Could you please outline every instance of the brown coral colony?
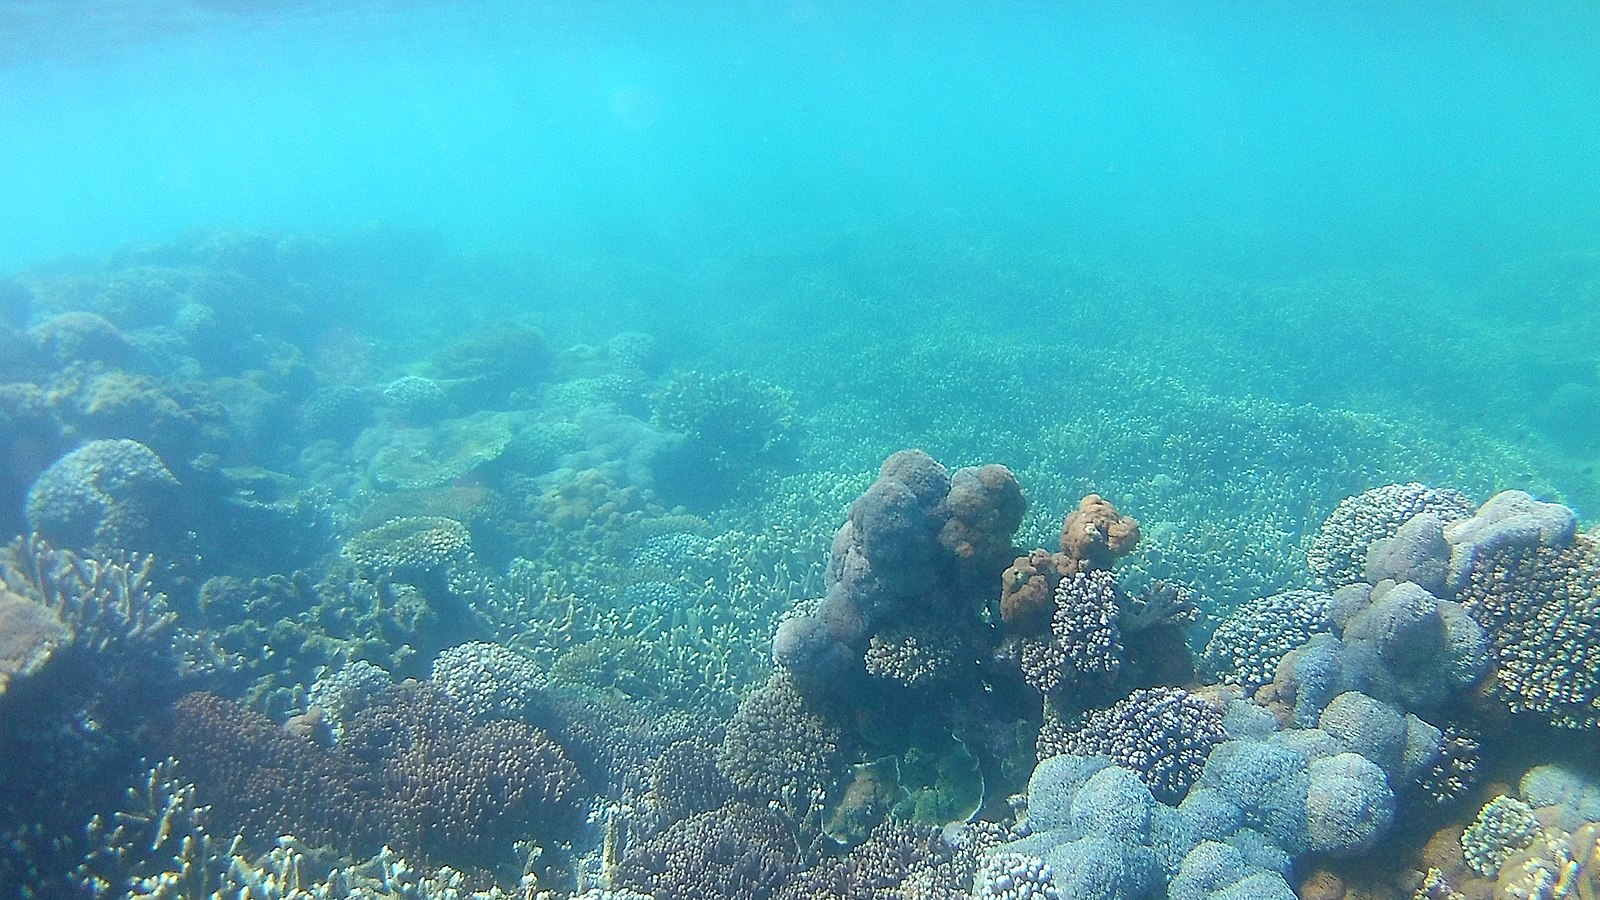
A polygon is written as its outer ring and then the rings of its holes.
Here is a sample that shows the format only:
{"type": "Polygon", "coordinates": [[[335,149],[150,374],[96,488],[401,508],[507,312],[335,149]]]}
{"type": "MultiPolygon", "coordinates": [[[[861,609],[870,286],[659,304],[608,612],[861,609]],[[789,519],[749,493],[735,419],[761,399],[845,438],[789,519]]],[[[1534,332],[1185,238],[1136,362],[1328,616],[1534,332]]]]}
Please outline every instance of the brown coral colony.
{"type": "Polygon", "coordinates": [[[1088,494],[1064,519],[1058,553],[1037,549],[1017,559],[1003,574],[1001,601],[1001,619],[1013,633],[1024,635],[1038,633],[1047,626],[1053,613],[1056,588],[1062,577],[1112,568],[1116,560],[1135,549],[1140,536],[1137,519],[1120,514],[1113,504],[1097,494],[1088,494]]]}

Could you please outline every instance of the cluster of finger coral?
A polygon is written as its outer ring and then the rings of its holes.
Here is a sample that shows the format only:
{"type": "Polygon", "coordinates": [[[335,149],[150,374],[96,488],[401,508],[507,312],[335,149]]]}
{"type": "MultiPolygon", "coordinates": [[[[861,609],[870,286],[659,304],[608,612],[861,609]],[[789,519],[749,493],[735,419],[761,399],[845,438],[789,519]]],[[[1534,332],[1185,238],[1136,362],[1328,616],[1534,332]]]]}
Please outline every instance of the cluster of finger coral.
{"type": "Polygon", "coordinates": [[[1428,845],[1423,861],[1436,896],[1492,896],[1496,898],[1544,898],[1564,900],[1593,896],[1600,887],[1600,784],[1593,775],[1561,765],[1545,764],[1528,769],[1510,792],[1492,795],[1464,826],[1442,829],[1428,845]]]}
{"type": "Polygon", "coordinates": [[[1332,631],[1289,655],[1279,679],[1294,697],[1323,696],[1354,686],[1409,707],[1435,707],[1492,668],[1487,690],[1514,713],[1529,713],[1563,727],[1588,728],[1600,721],[1600,551],[1600,542],[1578,531],[1575,513],[1560,504],[1539,501],[1522,491],[1503,491],[1473,510],[1458,493],[1409,484],[1376,489],[1346,502],[1330,517],[1310,555],[1319,575],[1338,588],[1328,608],[1332,631]],[[1339,547],[1343,562],[1329,562],[1339,547]]]}
{"type": "Polygon", "coordinates": [[[1173,686],[1137,690],[1106,709],[1091,711],[1081,726],[1044,745],[1045,735],[1041,734],[1041,755],[1048,756],[1064,753],[1085,756],[1102,756],[1138,774],[1160,802],[1178,803],[1199,778],[1210,752],[1226,740],[1222,704],[1173,686]]]}
{"type": "Polygon", "coordinates": [[[1120,621],[1119,587],[1109,571],[1097,570],[1062,576],[1056,587],[1048,630],[1044,635],[1022,638],[1020,642],[1020,663],[1025,680],[1042,693],[1049,695],[1099,682],[1109,682],[1121,667],[1123,650],[1120,621]]]}
{"type": "Polygon", "coordinates": [[[788,807],[802,810],[814,803],[832,782],[846,739],[838,723],[831,721],[818,701],[804,695],[787,677],[776,673],[767,684],[749,693],[732,718],[716,754],[717,766],[745,796],[755,799],[781,799],[788,807]]]}
{"type": "MultiPolygon", "coordinates": [[[[1179,697],[1169,689],[1148,689],[1077,719],[1047,715],[1027,800],[1027,835],[996,850],[1049,864],[1051,886],[1063,897],[1292,896],[1298,861],[1366,855],[1393,834],[1406,803],[1447,806],[1470,794],[1482,782],[1481,743],[1457,718],[1488,675],[1510,678],[1509,690],[1525,683],[1499,646],[1514,638],[1523,665],[1553,685],[1588,683],[1538,660],[1550,655],[1586,660],[1582,649],[1535,652],[1527,640],[1544,604],[1564,604],[1546,620],[1543,633],[1584,641],[1596,618],[1580,605],[1593,597],[1580,565],[1555,559],[1588,541],[1574,530],[1570,511],[1514,493],[1499,495],[1474,513],[1460,495],[1405,484],[1352,499],[1330,518],[1313,564],[1333,592],[1292,591],[1244,604],[1218,628],[1203,659],[1212,674],[1254,694],[1227,701],[1211,719],[1213,740],[1189,754],[1180,770],[1197,773],[1182,786],[1150,777],[1149,762],[1182,745],[1157,724],[1138,721],[1136,698],[1179,697]],[[1551,626],[1560,614],[1576,620],[1565,632],[1551,626]]],[[[1522,794],[1550,804],[1536,816],[1534,799],[1503,798],[1488,805],[1463,834],[1465,869],[1500,880],[1505,896],[1567,896],[1583,878],[1588,832],[1581,832],[1583,786],[1545,772],[1530,776],[1522,794]],[[1564,821],[1564,836],[1549,838],[1550,822],[1564,821]]],[[[1450,873],[1434,869],[1429,876],[1442,896],[1450,893],[1450,873]]]]}
{"type": "Polygon", "coordinates": [[[795,869],[796,851],[788,826],[776,810],[736,803],[687,817],[628,850],[615,867],[614,884],[653,897],[671,897],[686,900],[754,900],[771,897],[795,869]]]}
{"type": "MultiPolygon", "coordinates": [[[[933,900],[965,900],[973,883],[979,850],[979,841],[952,840],[938,830],[890,819],[876,826],[866,840],[840,857],[825,858],[810,868],[796,873],[775,893],[774,900],[811,900],[818,897],[849,897],[855,900],[897,900],[911,896],[933,900]]],[[[983,882],[984,874],[977,873],[978,884],[983,882]]]]}
{"type": "Polygon", "coordinates": [[[1600,723],[1600,539],[1575,531],[1575,518],[1567,508],[1511,497],[1519,511],[1507,511],[1512,502],[1485,504],[1482,527],[1460,531],[1453,564],[1459,575],[1458,595],[1468,610],[1484,627],[1496,675],[1490,687],[1514,712],[1526,712],[1570,728],[1593,728],[1600,723]]]}
{"type": "Polygon", "coordinates": [[[544,674],[531,659],[503,645],[481,641],[470,641],[441,651],[434,661],[431,680],[474,719],[481,721],[498,718],[515,719],[524,717],[535,700],[544,681],[544,674]]]}

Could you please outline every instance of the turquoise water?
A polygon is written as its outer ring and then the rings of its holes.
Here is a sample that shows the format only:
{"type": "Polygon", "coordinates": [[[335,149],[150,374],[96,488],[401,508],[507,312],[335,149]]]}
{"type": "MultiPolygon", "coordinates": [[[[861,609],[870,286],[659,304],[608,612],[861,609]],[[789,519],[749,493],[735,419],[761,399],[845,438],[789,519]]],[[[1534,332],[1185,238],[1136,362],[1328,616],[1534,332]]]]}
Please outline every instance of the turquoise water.
{"type": "MultiPolygon", "coordinates": [[[[1392,576],[1478,623],[1483,664],[1349,676],[1340,687],[1432,729],[1439,760],[1458,753],[1526,799],[1600,796],[1590,696],[1600,708],[1600,569],[1592,538],[1600,487],[1600,11],[1587,4],[906,3],[92,2],[0,2],[0,538],[38,533],[0,557],[0,750],[24,761],[0,787],[0,881],[33,896],[144,895],[165,872],[194,897],[300,869],[329,889],[446,892],[454,888],[635,891],[657,897],[882,897],[916,881],[932,896],[1000,896],[994,845],[1024,836],[1016,803],[1045,747],[1118,754],[1082,736],[1129,709],[1146,745],[1177,746],[1151,689],[1181,686],[1212,700],[1235,673],[1214,662],[1331,630],[1364,660],[1383,592],[1330,615],[1320,592],[1392,576]],[[1041,677],[1038,660],[1070,653],[1067,624],[1031,634],[1001,604],[1017,555],[1062,546],[1063,518],[1094,492],[1140,522],[1138,547],[1116,561],[1121,639],[1106,678],[1041,677]],[[1435,504],[1444,529],[1505,489],[1560,506],[1522,507],[1497,536],[1417,543],[1413,568],[1363,570],[1367,552],[1423,508],[1372,489],[1410,481],[1461,492],[1435,504]],[[906,447],[924,449],[948,469],[1003,464],[1027,506],[990,480],[964,519],[955,487],[911,508],[879,464],[906,447]],[[1183,586],[1195,613],[1157,640],[1132,625],[1164,582],[1183,586]],[[727,839],[761,860],[731,872],[684,849],[727,839]],[[905,826],[894,851],[860,840],[881,820],[905,826]],[[887,853],[905,868],[876,887],[858,870],[887,853]],[[779,625],[826,620],[828,640],[806,645],[779,625]],[[1205,648],[1219,634],[1256,635],[1258,648],[1205,648]],[[884,595],[848,586],[858,556],[884,595]],[[1579,761],[1568,791],[1538,767],[1579,761]],[[163,809],[177,826],[157,839],[139,829],[163,809]]],[[[1486,872],[1422,860],[1427,836],[1478,814],[1483,777],[1430,806],[1445,777],[1357,746],[1336,794],[1384,780],[1395,815],[1339,847],[1262,820],[1231,844],[1294,888],[1324,872],[1403,897],[1430,865],[1455,888],[1486,889],[1486,872]]],[[[1229,737],[1267,747],[1273,727],[1306,749],[1341,728],[1283,696],[1266,696],[1227,705],[1229,737]]],[[[1054,865],[1063,897],[1090,851],[1035,839],[1006,846],[1054,865]]],[[[1165,893],[1184,855],[1125,881],[1128,899],[1165,893]]],[[[1600,806],[1576,801],[1563,832],[1580,845],[1600,806]]],[[[1052,596],[1064,573],[1049,570],[1046,606],[1093,605],[1094,589],[1052,596]]],[[[1478,647],[1455,630],[1407,640],[1478,647]]]]}

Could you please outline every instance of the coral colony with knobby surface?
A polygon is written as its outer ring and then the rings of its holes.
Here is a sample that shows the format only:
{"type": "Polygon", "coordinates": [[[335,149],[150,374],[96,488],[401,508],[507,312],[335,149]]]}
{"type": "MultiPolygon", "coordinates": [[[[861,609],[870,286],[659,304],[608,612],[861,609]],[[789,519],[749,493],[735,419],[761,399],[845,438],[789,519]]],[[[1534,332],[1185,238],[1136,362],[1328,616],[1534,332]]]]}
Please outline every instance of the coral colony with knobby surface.
{"type": "Polygon", "coordinates": [[[1600,9],[1576,4],[1055,4],[605,4],[293,2],[0,3],[0,727],[0,900],[1600,900],[1600,153],[1600,9]]]}
{"type": "MultiPolygon", "coordinates": [[[[1336,503],[1281,586],[1222,609],[1200,587],[1251,583],[1216,561],[1186,584],[1170,523],[1137,519],[1139,490],[1116,502],[1093,492],[1040,513],[1022,474],[995,462],[951,469],[920,449],[890,453],[872,479],[797,465],[813,428],[790,391],[748,373],[673,369],[657,341],[637,331],[566,351],[521,323],[469,333],[423,360],[353,381],[307,354],[295,316],[279,315],[280,332],[231,330],[193,308],[195,287],[219,276],[193,261],[178,270],[128,269],[91,288],[35,283],[36,322],[8,334],[7,441],[31,449],[6,483],[20,536],[0,554],[0,705],[6,757],[4,879],[32,896],[247,897],[922,898],[1591,897],[1600,885],[1600,777],[1582,765],[1600,714],[1600,543],[1567,507],[1513,489],[1482,498],[1417,483],[1379,485],[1336,503]],[[1047,547],[1030,546],[1036,523],[1055,519],[1047,547]]],[[[229,311],[265,302],[266,286],[239,274],[225,279],[229,311]]]]}

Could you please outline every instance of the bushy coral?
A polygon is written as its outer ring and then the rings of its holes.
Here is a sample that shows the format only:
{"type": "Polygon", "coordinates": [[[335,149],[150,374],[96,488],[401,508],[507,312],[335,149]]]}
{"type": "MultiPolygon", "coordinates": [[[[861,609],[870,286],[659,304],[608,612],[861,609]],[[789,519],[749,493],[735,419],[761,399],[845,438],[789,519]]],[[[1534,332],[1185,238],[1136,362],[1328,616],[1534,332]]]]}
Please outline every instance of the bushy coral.
{"type": "Polygon", "coordinates": [[[1439,755],[1417,777],[1413,793],[1425,803],[1437,807],[1448,807],[1461,801],[1472,794],[1483,782],[1487,775],[1482,742],[1477,732],[1454,721],[1446,721],[1441,727],[1439,755]]]}
{"type": "Polygon", "coordinates": [[[573,762],[551,736],[521,721],[498,719],[478,725],[441,690],[423,682],[403,682],[380,692],[367,707],[351,716],[338,747],[342,754],[365,765],[378,780],[382,795],[404,804],[397,817],[386,827],[383,840],[418,857],[476,864],[488,863],[513,840],[530,837],[546,841],[570,836],[579,823],[588,788],[573,762]]]}
{"type": "Polygon", "coordinates": [[[381,397],[391,410],[409,425],[424,425],[439,419],[449,407],[449,401],[443,385],[434,379],[416,375],[405,375],[390,382],[381,389],[381,397]]]}
{"type": "Polygon", "coordinates": [[[196,782],[199,801],[210,807],[218,828],[244,835],[255,847],[266,847],[278,835],[292,833],[311,841],[362,853],[375,851],[387,838],[383,826],[397,819],[396,798],[377,796],[362,786],[370,781],[355,762],[294,734],[266,718],[212,693],[192,693],[177,701],[156,743],[158,750],[176,757],[185,776],[196,782]]]}
{"type": "Polygon", "coordinates": [[[741,371],[713,373],[689,370],[674,374],[663,385],[654,403],[655,422],[688,437],[716,469],[737,471],[779,450],[790,437],[795,415],[795,403],[792,393],[741,371]]]}
{"type": "Polygon", "coordinates": [[[940,629],[930,623],[892,623],[870,638],[864,658],[867,673],[911,689],[935,689],[941,684],[948,684],[961,669],[957,648],[951,646],[940,629]]]}
{"type": "Polygon", "coordinates": [[[1496,887],[1496,896],[1504,898],[1546,898],[1553,900],[1582,900],[1600,893],[1600,823],[1587,823],[1569,833],[1563,831],[1535,842],[1522,852],[1514,854],[1503,863],[1496,887]]]}
{"type": "Polygon", "coordinates": [[[615,880],[620,886],[655,897],[670,897],[685,900],[764,900],[771,898],[791,873],[797,853],[794,838],[781,816],[771,809],[738,803],[690,816],[629,850],[616,866],[615,880]]]}
{"type": "Polygon", "coordinates": [[[1466,827],[1461,836],[1461,848],[1467,865],[1476,873],[1490,879],[1498,878],[1502,866],[1512,855],[1526,849],[1543,834],[1543,828],[1534,814],[1534,809],[1521,799],[1511,795],[1502,795],[1492,799],[1481,808],[1472,822],[1466,827]]]}
{"type": "Polygon", "coordinates": [[[517,719],[523,717],[534,702],[544,680],[544,675],[531,659],[505,646],[491,642],[471,641],[442,650],[434,660],[431,681],[447,694],[473,718],[480,721],[499,718],[517,719]]]}
{"type": "Polygon", "coordinates": [[[544,733],[519,721],[499,720],[478,726],[439,689],[408,681],[379,691],[369,704],[349,717],[340,741],[330,749],[214,694],[192,693],[176,704],[160,743],[198,785],[200,798],[212,807],[221,824],[263,847],[279,834],[294,834],[360,855],[389,844],[421,857],[488,866],[520,836],[547,840],[570,836],[578,821],[585,794],[584,782],[563,750],[544,733]]]}
{"type": "Polygon", "coordinates": [[[1119,589],[1112,574],[1102,569],[1062,577],[1056,588],[1048,638],[1023,638],[1021,653],[1022,671],[1027,682],[1045,694],[1053,694],[1079,687],[1101,688],[1121,667],[1123,646],[1119,620],[1120,616],[1119,589]]]}
{"type": "Polygon", "coordinates": [[[1493,547],[1481,544],[1471,555],[1472,561],[1457,594],[1472,618],[1482,625],[1494,671],[1489,690],[1514,712],[1527,712],[1569,728],[1592,728],[1600,723],[1600,541],[1588,534],[1574,534],[1566,544],[1547,545],[1534,519],[1521,534],[1531,542],[1493,547]]]}
{"type": "Polygon", "coordinates": [[[717,754],[717,764],[745,796],[755,800],[779,800],[792,809],[803,810],[818,802],[840,767],[844,736],[817,708],[817,702],[804,696],[789,679],[779,674],[746,696],[731,721],[717,754]]]}
{"type": "Polygon", "coordinates": [[[81,827],[92,811],[118,799],[110,795],[144,749],[136,730],[177,691],[184,661],[174,638],[174,618],[164,598],[150,587],[151,558],[100,559],[53,548],[35,536],[0,547],[0,759],[0,839],[9,849],[0,855],[0,881],[8,885],[31,884],[51,870],[61,871],[83,838],[81,827]]]}
{"type": "Polygon", "coordinates": [[[81,556],[69,550],[55,548],[37,536],[28,536],[0,549],[0,587],[10,595],[13,603],[34,603],[62,625],[66,644],[104,654],[127,653],[139,654],[163,648],[175,618],[162,594],[155,591],[150,582],[155,560],[145,555],[114,559],[81,556]]]}
{"type": "Polygon", "coordinates": [[[1040,858],[1013,852],[1002,852],[991,855],[984,863],[974,880],[972,896],[975,900],[1060,900],[1060,893],[1054,885],[1054,872],[1051,866],[1040,858]]]}
{"type": "Polygon", "coordinates": [[[470,533],[462,523],[445,517],[408,517],[393,520],[382,526],[360,533],[345,544],[344,552],[363,573],[375,579],[399,578],[436,569],[463,565],[471,562],[472,544],[470,533]]]}
{"type": "Polygon", "coordinates": [[[342,735],[344,726],[355,713],[367,707],[378,693],[393,684],[393,679],[387,671],[365,660],[355,660],[322,672],[308,690],[306,704],[308,710],[321,710],[334,738],[342,735]]]}
{"type": "Polygon", "coordinates": [[[890,820],[876,826],[867,838],[841,857],[826,858],[790,879],[775,895],[775,900],[812,900],[819,897],[848,897],[854,900],[900,900],[911,896],[928,900],[964,900],[973,881],[977,850],[976,841],[950,838],[936,829],[890,820]]]}
{"type": "Polygon", "coordinates": [[[1313,635],[1330,631],[1328,608],[1333,595],[1324,592],[1296,589],[1245,602],[1228,614],[1213,632],[1200,657],[1201,668],[1208,675],[1227,683],[1239,685],[1248,692],[1272,681],[1279,663],[1285,655],[1306,643],[1313,635]]]}

